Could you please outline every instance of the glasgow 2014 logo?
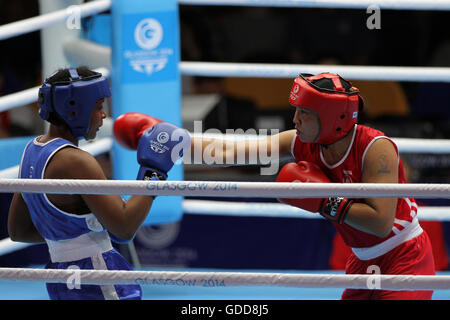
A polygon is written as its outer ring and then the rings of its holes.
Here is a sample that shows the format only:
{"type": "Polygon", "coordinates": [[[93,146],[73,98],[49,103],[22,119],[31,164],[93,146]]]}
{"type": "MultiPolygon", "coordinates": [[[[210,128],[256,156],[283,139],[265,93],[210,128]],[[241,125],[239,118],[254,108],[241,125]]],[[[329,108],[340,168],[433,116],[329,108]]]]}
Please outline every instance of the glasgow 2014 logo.
{"type": "Polygon", "coordinates": [[[161,43],[163,36],[163,29],[161,25],[157,20],[150,18],[143,20],[139,22],[135,29],[134,36],[136,42],[139,47],[145,50],[151,50],[156,48],[161,43]]]}
{"type": "Polygon", "coordinates": [[[162,23],[158,20],[154,18],[143,18],[134,26],[134,40],[135,44],[138,48],[138,50],[134,49],[124,51],[124,58],[129,61],[129,64],[134,71],[149,76],[164,69],[168,63],[170,58],[174,55],[174,50],[164,42],[164,28],[162,23]]]}

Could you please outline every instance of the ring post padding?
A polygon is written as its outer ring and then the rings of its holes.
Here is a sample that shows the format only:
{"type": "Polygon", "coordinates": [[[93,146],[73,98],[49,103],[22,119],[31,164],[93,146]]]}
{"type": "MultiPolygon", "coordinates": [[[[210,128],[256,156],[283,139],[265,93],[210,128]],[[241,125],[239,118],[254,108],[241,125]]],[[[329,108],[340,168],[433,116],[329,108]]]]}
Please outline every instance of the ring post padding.
{"type": "MultiPolygon", "coordinates": [[[[178,4],[176,0],[117,0],[112,2],[112,76],[113,98],[113,119],[126,112],[141,112],[171,123],[181,126],[181,80],[179,70],[179,35],[178,4]]],[[[150,213],[143,224],[161,224],[179,221],[182,216],[182,196],[170,198],[159,198],[154,202],[150,213]]],[[[129,180],[136,179],[139,167],[136,160],[136,151],[129,151],[114,143],[113,148],[113,170],[114,178],[120,180],[129,180]]],[[[183,174],[182,165],[176,164],[169,173],[169,180],[183,180],[183,174]]]]}

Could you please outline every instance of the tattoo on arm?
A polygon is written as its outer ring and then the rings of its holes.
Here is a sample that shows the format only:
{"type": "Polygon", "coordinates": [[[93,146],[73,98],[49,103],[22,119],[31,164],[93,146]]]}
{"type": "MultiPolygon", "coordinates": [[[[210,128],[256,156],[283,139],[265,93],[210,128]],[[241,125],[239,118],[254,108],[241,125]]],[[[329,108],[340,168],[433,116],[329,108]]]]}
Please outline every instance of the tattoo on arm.
{"type": "Polygon", "coordinates": [[[389,161],[386,155],[380,155],[378,159],[379,167],[377,174],[390,174],[391,172],[391,170],[389,170],[389,161]]]}

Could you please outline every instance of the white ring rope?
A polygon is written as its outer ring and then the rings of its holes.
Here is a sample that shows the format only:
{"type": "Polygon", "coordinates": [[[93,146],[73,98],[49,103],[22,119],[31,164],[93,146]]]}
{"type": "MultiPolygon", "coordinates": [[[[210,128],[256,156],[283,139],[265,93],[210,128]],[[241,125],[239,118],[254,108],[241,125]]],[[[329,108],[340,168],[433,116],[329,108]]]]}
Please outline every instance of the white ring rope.
{"type": "MultiPolygon", "coordinates": [[[[337,73],[351,80],[383,80],[406,81],[439,81],[450,82],[450,68],[405,67],[359,66],[335,66],[260,64],[191,62],[180,62],[180,72],[187,75],[228,77],[232,76],[245,77],[266,77],[289,78],[297,76],[299,72],[319,73],[324,71],[337,73]]],[[[64,21],[72,13],[66,9],[0,26],[0,40],[26,33],[39,30],[47,26],[64,21]]],[[[273,1],[259,0],[236,0],[218,1],[211,0],[207,1],[180,1],[180,4],[241,5],[254,5],[313,6],[322,7],[328,5],[332,6],[345,4],[350,6],[361,5],[365,7],[374,3],[370,0],[365,3],[360,1],[357,5],[351,0],[325,1],[306,1],[284,0],[273,1]]],[[[29,103],[33,101],[32,97],[37,88],[32,88],[0,98],[0,112],[12,107],[29,103]]],[[[410,0],[404,1],[394,1],[378,1],[379,6],[391,6],[400,8],[404,5],[419,8],[423,6],[434,6],[441,9],[450,9],[450,4],[447,0],[428,2],[410,0]]],[[[92,15],[109,9],[111,5],[111,0],[98,0],[77,6],[79,8],[81,17],[92,15]]],[[[109,52],[107,47],[100,52],[109,52]]],[[[95,45],[96,51],[101,46],[95,45]]]]}
{"type": "MultiPolygon", "coordinates": [[[[184,214],[203,215],[217,215],[224,216],[247,217],[289,218],[320,219],[324,219],[321,215],[288,205],[280,203],[254,202],[241,202],[227,201],[205,200],[194,200],[188,199],[183,201],[182,206],[184,214]]],[[[420,221],[450,221],[450,207],[437,207],[419,206],[418,215],[420,221]]]]}
{"type": "Polygon", "coordinates": [[[400,153],[418,153],[441,154],[450,154],[450,140],[440,139],[423,139],[401,138],[391,138],[396,144],[398,148],[400,153]]]}
{"type": "Polygon", "coordinates": [[[85,39],[77,38],[66,38],[63,44],[63,52],[65,57],[70,61],[77,65],[87,65],[93,67],[101,67],[111,69],[112,63],[111,65],[112,51],[111,47],[107,46],[91,41],[85,39]]]}
{"type": "Polygon", "coordinates": [[[405,10],[450,10],[450,3],[446,0],[433,0],[428,1],[414,0],[360,0],[356,1],[352,0],[178,0],[178,3],[184,5],[196,5],[233,6],[259,6],[282,7],[296,7],[319,8],[336,8],[359,9],[367,9],[369,6],[376,5],[382,9],[405,10]]]}
{"type": "MultiPolygon", "coordinates": [[[[416,0],[380,0],[376,1],[368,0],[360,0],[358,1],[348,0],[278,0],[274,1],[264,0],[178,0],[179,4],[190,5],[215,5],[234,6],[238,5],[242,6],[303,7],[332,8],[353,8],[366,9],[370,6],[376,5],[381,9],[412,10],[450,10],[450,3],[445,0],[424,1],[416,0]]],[[[65,21],[73,12],[65,9],[0,26],[0,40],[6,39],[27,33],[40,30],[46,27],[65,21]]],[[[84,17],[96,14],[110,9],[111,5],[111,0],[97,0],[76,6],[80,9],[80,17],[84,17]]]]}
{"type": "Polygon", "coordinates": [[[336,73],[350,80],[398,81],[435,82],[450,82],[450,68],[446,67],[400,67],[378,66],[338,65],[285,64],[259,63],[229,63],[207,62],[180,62],[180,72],[185,75],[212,77],[251,77],[274,78],[293,78],[297,77],[299,73],[309,73],[314,74],[324,72],[336,73]]]}
{"type": "MultiPolygon", "coordinates": [[[[450,140],[438,139],[421,139],[399,138],[393,138],[393,140],[396,144],[400,153],[417,153],[440,154],[450,154],[450,140]]],[[[110,151],[113,145],[113,139],[108,137],[109,138],[103,138],[91,143],[79,147],[95,156],[110,151]]],[[[231,140],[258,139],[258,136],[252,136],[230,135],[205,134],[199,135],[191,132],[191,137],[218,138],[218,139],[231,140]]],[[[12,167],[0,170],[0,179],[8,178],[12,179],[18,177],[19,165],[17,165],[12,167]]],[[[110,119],[106,119],[103,121],[110,121],[110,119]]]]}
{"type": "Polygon", "coordinates": [[[262,273],[238,272],[184,272],[162,271],[118,271],[67,269],[62,270],[56,269],[0,268],[0,280],[35,282],[44,281],[48,283],[87,284],[99,285],[114,284],[129,284],[195,287],[264,286],[272,286],[302,288],[343,288],[366,289],[407,290],[450,290],[450,276],[389,275],[373,275],[315,274],[262,273]]]}
{"type": "Polygon", "coordinates": [[[253,182],[207,181],[145,181],[123,180],[82,180],[60,179],[0,179],[0,192],[7,193],[39,193],[62,194],[105,194],[146,195],[169,196],[222,197],[259,198],[318,198],[334,196],[339,196],[357,198],[398,198],[403,197],[426,198],[450,198],[450,184],[388,184],[354,183],[348,184],[342,183],[319,183],[253,182]]]}
{"type": "MultiPolygon", "coordinates": [[[[67,9],[65,9],[56,11],[31,18],[7,24],[0,27],[0,40],[2,40],[28,33],[40,30],[46,27],[63,22],[74,13],[67,9]]],[[[76,6],[78,7],[81,18],[96,14],[108,10],[111,5],[111,0],[97,0],[76,6]]]]}
{"type": "Polygon", "coordinates": [[[0,256],[8,254],[28,247],[34,245],[36,245],[36,243],[29,243],[12,241],[9,237],[4,239],[0,240],[0,256]]]}
{"type": "MultiPolygon", "coordinates": [[[[336,73],[350,80],[398,81],[435,82],[450,82],[450,68],[442,67],[398,67],[376,66],[363,66],[307,65],[241,63],[195,62],[179,62],[180,74],[193,76],[216,77],[250,77],[273,78],[295,78],[300,73],[312,73],[329,72],[336,73]]],[[[37,87],[7,95],[0,98],[0,111],[4,111],[14,107],[23,105],[37,100],[37,87]]]]}
{"type": "MultiPolygon", "coordinates": [[[[279,203],[262,203],[240,202],[202,200],[191,200],[187,199],[182,202],[183,214],[206,215],[218,215],[240,217],[264,217],[268,218],[319,219],[324,219],[319,214],[310,212],[302,209],[279,203]]],[[[450,221],[450,207],[427,207],[420,206],[418,212],[420,221],[450,221]]],[[[0,256],[6,254],[34,245],[34,243],[26,243],[14,242],[9,238],[0,240],[0,256]]]]}
{"type": "MultiPolygon", "coordinates": [[[[406,138],[392,138],[398,148],[399,152],[404,153],[419,153],[442,154],[450,154],[450,139],[428,139],[406,138]]],[[[217,134],[205,132],[200,134],[195,132],[191,133],[191,137],[197,138],[214,139],[221,139],[227,141],[234,141],[253,140],[262,139],[268,136],[257,135],[253,135],[225,134],[217,134]]]]}
{"type": "MultiPolygon", "coordinates": [[[[338,8],[343,8],[366,9],[370,6],[376,5],[382,9],[411,10],[450,10],[450,3],[446,0],[420,1],[422,0],[379,0],[375,1],[369,0],[361,0],[357,1],[349,0],[270,0],[179,0],[178,3],[184,5],[200,5],[249,6],[294,7],[338,8]]],[[[47,27],[64,21],[73,13],[65,9],[0,26],[0,40],[6,39],[27,33],[40,30],[47,27]]],[[[80,17],[84,17],[96,14],[110,9],[111,5],[111,0],[97,0],[76,6],[80,9],[80,17]]]]}
{"type": "MultiPolygon", "coordinates": [[[[309,73],[332,72],[337,73],[351,80],[404,81],[411,81],[430,82],[437,81],[450,82],[450,68],[446,67],[403,67],[381,66],[337,65],[293,64],[242,63],[237,63],[201,62],[181,61],[179,64],[180,73],[184,75],[197,76],[234,77],[255,77],[278,78],[295,78],[300,73],[309,73]]],[[[91,61],[95,65],[111,68],[110,64],[111,48],[85,40],[71,39],[64,43],[64,52],[71,60],[81,64],[91,61]]]]}
{"type": "Polygon", "coordinates": [[[31,88],[18,92],[6,95],[0,98],[0,112],[1,112],[17,107],[29,104],[36,102],[38,97],[38,93],[40,86],[35,87],[31,88]]]}

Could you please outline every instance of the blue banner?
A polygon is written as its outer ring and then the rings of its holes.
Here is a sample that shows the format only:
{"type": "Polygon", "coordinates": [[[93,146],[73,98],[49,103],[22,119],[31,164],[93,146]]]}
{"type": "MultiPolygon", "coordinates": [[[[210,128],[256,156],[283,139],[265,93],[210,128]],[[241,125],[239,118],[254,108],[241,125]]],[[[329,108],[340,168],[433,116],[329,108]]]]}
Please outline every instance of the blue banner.
{"type": "Polygon", "coordinates": [[[238,269],[293,270],[325,270],[330,268],[329,261],[332,250],[332,243],[336,231],[332,224],[323,219],[301,219],[279,218],[247,217],[185,214],[181,222],[163,225],[157,227],[147,226],[139,230],[134,241],[142,266],[151,266],[195,268],[238,269]]]}
{"type": "MultiPolygon", "coordinates": [[[[112,2],[112,71],[113,103],[113,119],[126,112],[141,112],[171,123],[181,126],[181,80],[178,67],[180,58],[179,39],[178,4],[176,0],[117,0],[112,2]]],[[[180,220],[182,216],[182,197],[158,197],[155,201],[149,215],[143,225],[168,223],[180,220]]],[[[113,151],[113,173],[115,179],[126,180],[136,179],[139,166],[136,161],[136,152],[126,150],[114,142],[113,151]]],[[[169,173],[169,180],[183,180],[183,170],[182,165],[176,165],[169,173]]]]}

